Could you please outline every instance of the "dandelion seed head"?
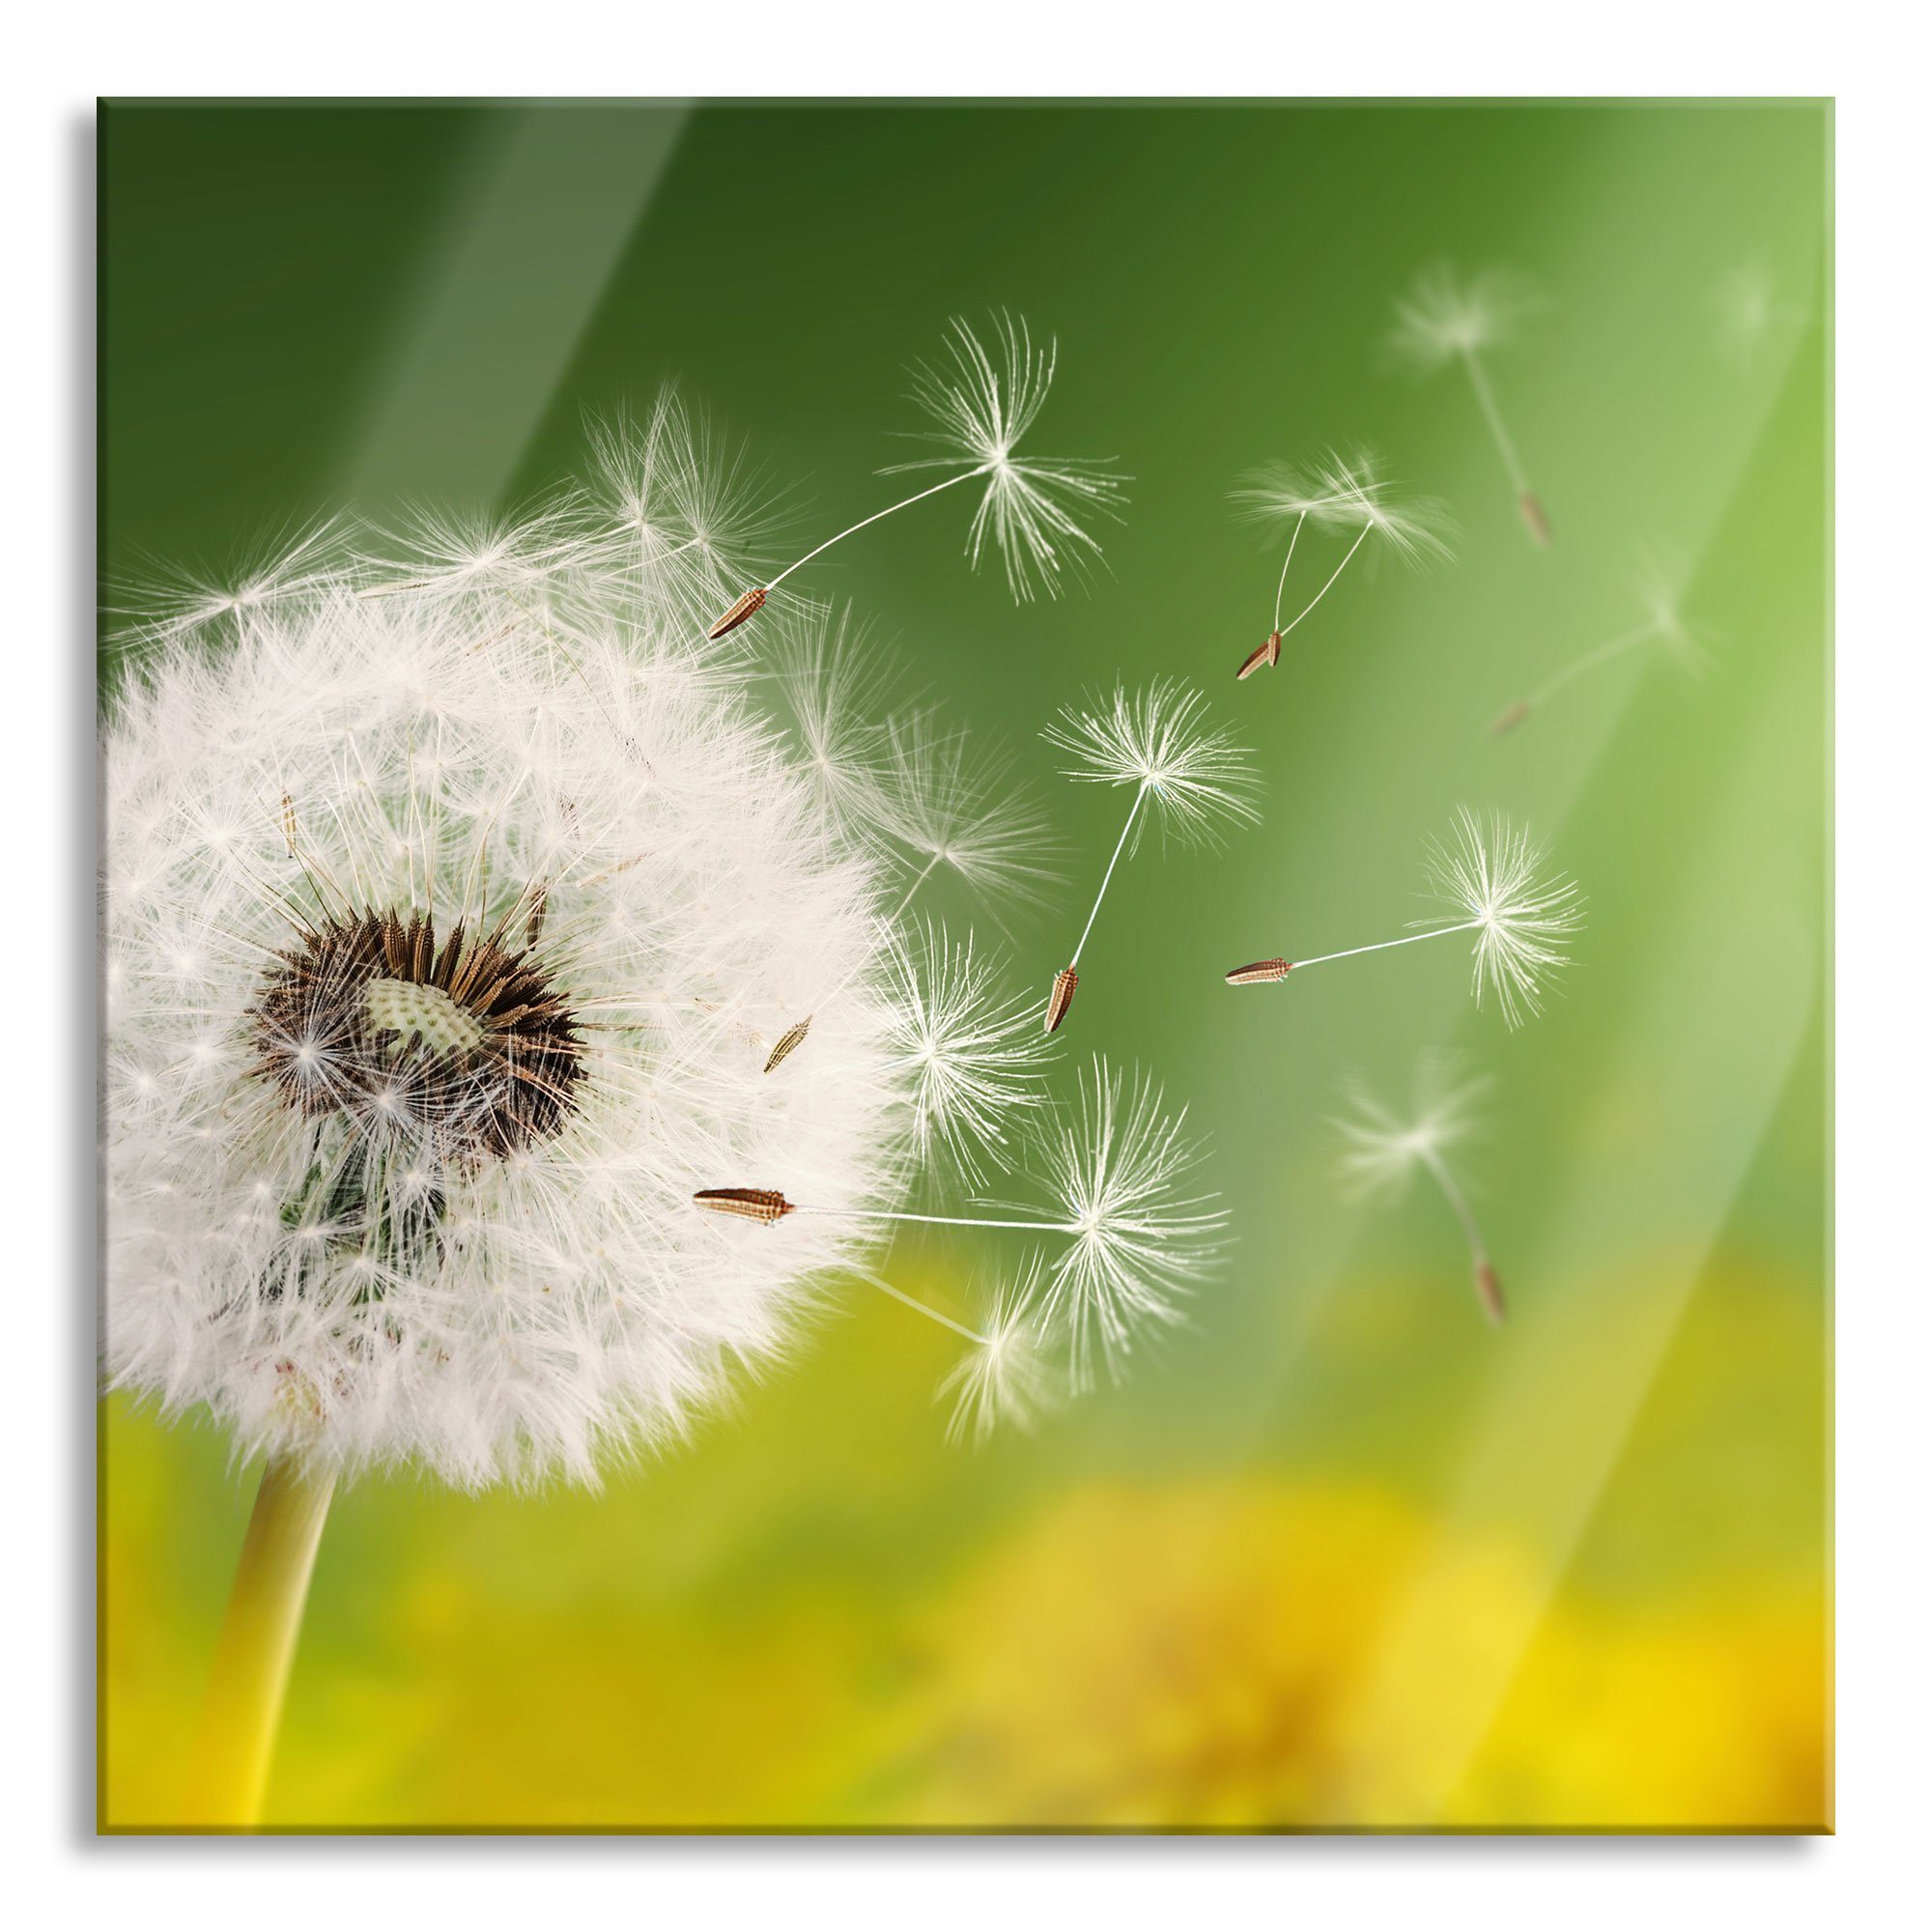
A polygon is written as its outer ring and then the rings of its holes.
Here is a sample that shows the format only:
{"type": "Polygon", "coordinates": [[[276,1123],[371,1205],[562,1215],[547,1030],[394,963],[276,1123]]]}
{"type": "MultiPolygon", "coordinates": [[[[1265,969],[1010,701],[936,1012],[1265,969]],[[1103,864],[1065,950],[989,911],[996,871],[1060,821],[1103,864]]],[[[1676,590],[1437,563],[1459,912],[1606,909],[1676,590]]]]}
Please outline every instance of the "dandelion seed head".
{"type": "Polygon", "coordinates": [[[915,873],[943,866],[987,904],[1040,902],[1061,877],[1055,860],[1059,849],[1040,805],[1029,789],[1012,777],[1013,758],[1005,747],[944,721],[932,710],[920,710],[889,720],[882,742],[886,783],[873,796],[875,831],[916,857],[915,873]]]}
{"type": "MultiPolygon", "coordinates": [[[[1466,809],[1460,811],[1449,839],[1430,843],[1426,872],[1431,893],[1475,925],[1472,988],[1479,1005],[1487,994],[1493,995],[1509,1027],[1541,1010],[1548,977],[1567,962],[1566,949],[1582,923],[1582,896],[1573,880],[1545,871],[1545,852],[1526,832],[1496,812],[1485,820],[1466,809]]],[[[1422,926],[1439,925],[1439,921],[1423,921],[1422,926]]]]}
{"type": "Polygon", "coordinates": [[[1020,1129],[1044,1101],[1043,1070],[1052,1049],[1039,1028],[1037,1002],[1014,995],[1002,985],[997,962],[977,948],[971,934],[957,942],[931,921],[917,920],[890,938],[885,994],[895,1067],[912,1080],[912,1146],[920,1168],[949,1171],[977,1187],[989,1168],[1009,1169],[1018,1156],[1020,1129]]]}
{"type": "Polygon", "coordinates": [[[1398,556],[1410,563],[1448,557],[1455,524],[1445,504],[1432,497],[1404,495],[1384,474],[1382,461],[1374,450],[1359,444],[1347,453],[1328,449],[1305,467],[1274,462],[1249,473],[1231,495],[1250,520],[1274,527],[1306,520],[1330,530],[1359,533],[1364,525],[1398,556]]]}
{"type": "Polygon", "coordinates": [[[1420,1164],[1439,1161],[1477,1134],[1481,1125],[1481,1105],[1492,1084],[1487,1076],[1470,1076],[1458,1057],[1427,1052],[1417,1060],[1407,1110],[1400,1112],[1384,1103],[1358,1076],[1347,1080],[1343,1092],[1350,1112],[1334,1122],[1345,1142],[1340,1174],[1349,1189],[1366,1198],[1392,1200],[1401,1194],[1420,1164]]]}
{"type": "Polygon", "coordinates": [[[1541,305],[1538,296],[1523,279],[1503,270],[1484,270],[1464,278],[1445,265],[1427,270],[1396,304],[1397,324],[1389,338],[1389,348],[1400,358],[1427,372],[1462,356],[1500,346],[1510,340],[1520,320],[1541,305]]]}
{"type": "Polygon", "coordinates": [[[1076,1107],[1041,1134],[1037,1167],[1071,1231],[1071,1242],[1052,1264],[1044,1305],[1049,1320],[1067,1338],[1074,1387],[1090,1388],[1100,1365],[1118,1381],[1136,1347],[1153,1331],[1179,1323],[1183,1296],[1211,1272],[1225,1245],[1226,1216],[1210,1195],[1187,1192],[1204,1151],[1186,1130],[1185,1111],[1169,1113],[1161,1088],[1140,1074],[1127,1076],[1097,1055],[1081,1081],[1076,1107]]]}
{"type": "Polygon", "coordinates": [[[1003,1428],[1030,1434],[1058,1404],[1065,1387],[1065,1371],[1055,1358],[1043,1320],[1042,1258],[1037,1251],[1027,1254],[1012,1274],[997,1281],[979,1320],[979,1336],[940,1382],[936,1400],[952,1403],[947,1439],[981,1446],[1003,1428]]]}
{"type": "Polygon", "coordinates": [[[785,605],[771,632],[770,664],[781,704],[795,735],[802,768],[843,831],[856,838],[889,820],[896,805],[886,722],[892,668],[886,654],[852,611],[799,599],[785,605]]]}
{"type": "Polygon", "coordinates": [[[218,644],[232,642],[247,619],[298,604],[339,582],[355,551],[360,535],[353,519],[335,516],[276,532],[247,550],[232,568],[223,572],[162,568],[150,577],[116,583],[108,610],[125,627],[114,641],[130,657],[181,643],[218,644]]]}
{"type": "Polygon", "coordinates": [[[688,633],[702,633],[722,604],[765,574],[793,521],[791,500],[742,444],[733,443],[673,385],[666,385],[641,416],[619,411],[594,418],[586,425],[591,457],[588,499],[596,532],[659,608],[688,633]]]}
{"type": "Polygon", "coordinates": [[[577,1479],[675,1435],[725,1390],[734,1366],[780,1353],[819,1279],[864,1256],[858,1228],[817,1219],[781,1243],[692,1207],[720,1173],[774,1178],[840,1201],[891,1201],[901,1187],[920,1089],[881,995],[880,865],[852,848],[745,685],[688,662],[678,616],[588,536],[581,554],[543,517],[489,545],[449,543],[445,570],[403,589],[367,561],[251,611],[217,655],[185,637],[150,653],[106,723],[103,946],[118,969],[105,1046],[106,1260],[102,1349],[107,1378],[176,1412],[204,1406],[231,1428],[239,1453],[294,1452],[342,1468],[414,1465],[460,1485],[577,1479]],[[811,1081],[766,1080],[747,1038],[807,982],[850,981],[814,1035],[811,1081]]]}
{"type": "Polygon", "coordinates": [[[1712,654],[1708,639],[1692,629],[1683,616],[1680,587],[1684,577],[1681,568],[1648,551],[1641,559],[1636,585],[1636,594],[1655,637],[1680,669],[1695,679],[1709,668],[1712,654]]]}
{"type": "Polygon", "coordinates": [[[1100,558],[1100,547],[1085,526],[1095,516],[1118,520],[1124,500],[1122,478],[1111,462],[1019,456],[1018,447],[1046,399],[1056,368],[1057,343],[1036,345],[1027,323],[1001,312],[992,318],[990,349],[961,318],[951,322],[942,359],[913,367],[911,396],[934,426],[918,438],[941,448],[943,455],[888,467],[887,474],[940,468],[986,476],[985,485],[969,529],[967,554],[976,570],[989,545],[1003,559],[1009,590],[1017,601],[1031,601],[1037,592],[1056,598],[1070,581],[1082,581],[1100,558]]]}
{"type": "Polygon", "coordinates": [[[1451,557],[1449,540],[1457,526],[1441,499],[1422,495],[1405,495],[1384,474],[1380,457],[1364,445],[1344,456],[1330,451],[1313,472],[1321,497],[1316,518],[1326,526],[1357,530],[1366,526],[1378,546],[1411,566],[1451,557]]]}
{"type": "MultiPolygon", "coordinates": [[[[1310,469],[1282,461],[1271,461],[1246,473],[1229,496],[1246,520],[1266,526],[1271,532],[1281,524],[1293,524],[1305,517],[1323,521],[1339,497],[1324,477],[1310,469]]],[[[1345,485],[1339,496],[1346,497],[1348,492],[1345,485]]]]}
{"type": "Polygon", "coordinates": [[[1226,823],[1258,821],[1258,781],[1251,754],[1228,729],[1207,724],[1208,699],[1202,692],[1170,680],[1158,680],[1133,693],[1119,685],[1108,697],[1066,708],[1041,735],[1074,761],[1064,769],[1075,781],[1139,787],[1163,828],[1188,844],[1208,840],[1226,823]]]}

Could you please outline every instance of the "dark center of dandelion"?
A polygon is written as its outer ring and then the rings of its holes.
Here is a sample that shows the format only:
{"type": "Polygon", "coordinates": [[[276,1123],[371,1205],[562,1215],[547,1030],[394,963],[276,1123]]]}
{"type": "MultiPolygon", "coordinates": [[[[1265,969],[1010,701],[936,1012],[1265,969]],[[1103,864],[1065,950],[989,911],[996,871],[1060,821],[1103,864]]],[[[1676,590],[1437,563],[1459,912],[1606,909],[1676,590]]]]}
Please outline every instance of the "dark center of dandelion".
{"type": "Polygon", "coordinates": [[[460,921],[439,946],[434,918],[414,910],[348,914],[311,928],[278,957],[249,1012],[258,1068],[304,1117],[348,1117],[362,1126],[422,1136],[444,1158],[470,1161],[486,1154],[505,1156],[557,1131],[567,1115],[584,1067],[578,1021],[532,952],[506,945],[507,920],[487,933],[470,935],[460,921]]]}

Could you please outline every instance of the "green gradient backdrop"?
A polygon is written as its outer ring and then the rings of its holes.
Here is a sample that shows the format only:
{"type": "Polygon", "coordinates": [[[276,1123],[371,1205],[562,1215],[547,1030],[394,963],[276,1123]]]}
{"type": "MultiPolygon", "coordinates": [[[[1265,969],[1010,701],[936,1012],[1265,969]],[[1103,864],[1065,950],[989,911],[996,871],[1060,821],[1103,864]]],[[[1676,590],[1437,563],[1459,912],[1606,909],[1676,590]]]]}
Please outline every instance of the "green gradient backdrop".
{"type": "MultiPolygon", "coordinates": [[[[582,416],[678,376],[806,497],[807,530],[833,529],[885,501],[909,357],[932,352],[948,315],[1009,304],[1062,341],[1042,451],[1118,456],[1136,482],[1091,597],[1023,610],[962,565],[963,505],[942,498],[840,549],[810,587],[857,600],[962,716],[1013,741],[1077,855],[1064,904],[1011,921],[1015,969],[1044,987],[1119,826],[1116,800],[1060,782],[1037,731],[1058,705],[1117,675],[1197,677],[1260,750],[1265,822],[1205,859],[1124,868],[1094,932],[1069,1042],[1147,1063],[1194,1106],[1240,1236],[1236,1263],[1158,1366],[1029,1440],[951,1452],[929,1403],[946,1338],[867,1299],[674,1461],[589,1496],[465,1499],[407,1483],[363,1485],[340,1500],[325,1546],[270,1804],[275,1820],[307,1825],[1425,1824],[1814,1826],[1828,1819],[1829,108],[1793,105],[482,108],[112,105],[102,115],[103,568],[136,578],[157,558],[213,564],[345,497],[377,515],[413,497],[501,504],[574,468],[582,416]],[[1463,802],[1526,817],[1589,892],[1589,924],[1552,1011],[1517,1035],[1470,1006],[1453,947],[1414,947],[1265,992],[1229,993],[1226,965],[1382,937],[1414,915],[1420,843],[1463,802]],[[1245,467],[1360,438],[1460,516],[1457,563],[1425,576],[1350,571],[1275,670],[1236,689],[1231,670],[1264,629],[1275,569],[1225,500],[1245,467]],[[1497,1080],[1494,1127],[1475,1165],[1514,1319],[1486,1330],[1439,1201],[1365,1211],[1336,1199],[1330,1115],[1346,1068],[1397,1084],[1425,1045],[1461,1048],[1497,1080]],[[1394,294],[1435,259],[1520,269],[1549,298],[1491,371],[1556,538],[1529,545],[1464,384],[1391,372],[1380,354],[1394,294]],[[1628,626],[1639,542],[1682,561],[1688,612],[1719,641],[1707,681],[1621,662],[1498,744],[1486,722],[1568,656],[1628,626]],[[1763,264],[1787,306],[1747,362],[1723,353],[1711,303],[1726,270],[1763,264]]],[[[102,1816],[123,1828],[166,1820],[249,1495],[211,1431],[163,1429],[116,1399],[105,1410],[102,1816]]],[[[897,1272],[947,1299],[999,1248],[906,1242],[897,1272]]]]}

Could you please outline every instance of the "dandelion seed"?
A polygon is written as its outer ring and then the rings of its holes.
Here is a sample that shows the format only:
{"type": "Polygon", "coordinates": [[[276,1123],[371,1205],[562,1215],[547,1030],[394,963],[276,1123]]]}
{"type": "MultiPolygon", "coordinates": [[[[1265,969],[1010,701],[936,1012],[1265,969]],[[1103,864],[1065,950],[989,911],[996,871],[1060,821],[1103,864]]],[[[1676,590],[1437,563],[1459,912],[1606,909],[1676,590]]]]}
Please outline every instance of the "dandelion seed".
{"type": "Polygon", "coordinates": [[[1520,511],[1532,539],[1542,548],[1550,544],[1550,527],[1541,500],[1531,488],[1494,397],[1482,357],[1484,352],[1508,342],[1519,320],[1540,304],[1524,283],[1510,275],[1491,270],[1461,282],[1447,267],[1427,271],[1396,306],[1397,326],[1390,338],[1391,350],[1425,373],[1456,361],[1464,368],[1479,407],[1517,496],[1520,511]]]}
{"type": "Polygon", "coordinates": [[[1274,958],[1233,970],[1225,976],[1231,985],[1273,983],[1313,966],[1463,932],[1474,932],[1472,991],[1478,1003],[1492,994],[1512,1029],[1540,1010],[1548,977],[1566,962],[1565,948],[1582,923],[1581,895],[1572,880],[1544,873],[1544,851],[1498,812],[1486,823],[1464,809],[1448,842],[1429,841],[1426,873],[1433,895],[1467,916],[1459,920],[1417,922],[1425,928],[1400,937],[1300,959],[1274,958]]]}
{"type": "Polygon", "coordinates": [[[826,606],[802,601],[781,615],[770,654],[772,674],[792,728],[803,768],[840,828],[856,840],[888,826],[895,812],[895,778],[886,724],[893,674],[892,663],[849,607],[837,611],[826,606]]]}
{"type": "Polygon", "coordinates": [[[900,1305],[967,1342],[968,1350],[941,1379],[935,1400],[953,1404],[946,1433],[948,1441],[981,1447],[1003,1426],[1029,1434],[1058,1403],[1066,1385],[1039,1315],[1041,1258],[1037,1252],[1027,1254],[1015,1275],[996,1282],[978,1325],[956,1320],[905,1291],[875,1270],[860,1270],[860,1278],[900,1305]]]}
{"type": "Polygon", "coordinates": [[[150,580],[122,582],[115,587],[120,601],[108,609],[132,626],[116,640],[131,657],[180,644],[232,644],[244,625],[299,605],[337,584],[358,543],[356,526],[349,517],[333,517],[279,533],[253,548],[232,573],[218,576],[176,569],[159,571],[150,580]]]}
{"type": "Polygon", "coordinates": [[[1272,668],[1279,664],[1284,634],[1276,629],[1243,661],[1236,673],[1237,681],[1244,681],[1257,669],[1264,667],[1272,668]]]}
{"type": "MultiPolygon", "coordinates": [[[[850,807],[867,818],[873,833],[923,862],[912,872],[881,928],[894,932],[926,881],[943,868],[951,870],[999,916],[999,903],[1019,904],[1044,897],[1044,885],[1059,877],[1048,861],[1055,848],[1041,812],[1028,790],[1010,780],[1011,754],[1002,747],[976,739],[964,729],[940,729],[929,712],[889,721],[881,735],[883,782],[849,791],[850,807]]],[[[765,1067],[770,1072],[802,1042],[814,1018],[810,1013],[789,1027],[765,1067]]],[[[824,1008],[851,983],[849,972],[818,999],[824,1008]]]]}
{"type": "Polygon", "coordinates": [[[783,1032],[769,1053],[762,1069],[767,1074],[773,1072],[806,1038],[811,1024],[811,1017],[808,1016],[805,1020],[795,1023],[783,1032]]]}
{"type": "Polygon", "coordinates": [[[891,720],[885,731],[884,761],[891,782],[875,795],[873,825],[878,834],[923,860],[907,889],[900,911],[928,877],[942,868],[952,871],[985,903],[1039,903],[1061,879],[1054,861],[1058,848],[1040,806],[1030,790],[1012,778],[1013,757],[1007,749],[960,726],[943,725],[932,712],[922,712],[891,720]]]}
{"type": "MultiPolygon", "coordinates": [[[[582,500],[569,491],[558,491],[517,515],[456,512],[426,504],[413,507],[389,530],[375,534],[358,559],[362,571],[355,594],[367,601],[407,596],[414,609],[444,601],[458,607],[487,591],[508,600],[507,615],[546,615],[552,587],[566,569],[582,564],[586,538],[581,518],[582,500]]],[[[491,642],[509,635],[508,628],[498,627],[491,642]]]]}
{"type": "Polygon", "coordinates": [[[693,1195],[693,1201],[708,1210],[755,1221],[763,1225],[772,1225],[795,1209],[781,1193],[772,1190],[735,1187],[699,1190],[693,1195]]]}
{"type": "Polygon", "coordinates": [[[1505,1303],[1499,1279],[1466,1193],[1448,1166],[1447,1154],[1471,1137],[1478,1127],[1477,1106],[1492,1085],[1486,1077],[1466,1078],[1454,1059],[1425,1054],[1417,1064],[1410,1108],[1405,1116],[1390,1110],[1358,1081],[1350,1081],[1344,1091],[1353,1112],[1335,1122],[1347,1142],[1340,1168],[1346,1183],[1364,1196],[1391,1203],[1401,1197],[1418,1169],[1426,1171],[1456,1217],[1467,1245],[1473,1284],[1486,1318],[1494,1325],[1504,1319],[1505,1303]]]}
{"type": "Polygon", "coordinates": [[[1029,1252],[1014,1274],[996,1288],[969,1350],[941,1381],[936,1398],[953,1402],[947,1439],[981,1447],[1003,1427],[1028,1435],[1058,1404],[1064,1378],[1053,1358],[1041,1312],[1042,1256],[1029,1252]]]}
{"type": "Polygon", "coordinates": [[[711,641],[719,640],[747,622],[762,609],[769,594],[767,588],[757,587],[747,591],[740,596],[724,614],[711,625],[706,634],[711,641]]]}
{"type": "MultiPolygon", "coordinates": [[[[966,555],[976,571],[990,544],[1004,561],[1009,590],[1017,601],[1031,601],[1037,589],[1055,598],[1069,579],[1080,579],[1101,554],[1082,520],[1101,516],[1118,520],[1125,497],[1112,462],[1020,456],[1017,449],[1046,399],[1057,366],[1057,342],[1036,347],[1027,324],[1001,313],[993,318],[991,352],[963,320],[952,320],[941,363],[914,365],[912,398],[934,426],[914,438],[937,446],[943,454],[886,467],[882,475],[946,469],[952,473],[827,538],[775,575],[762,593],[775,591],[797,571],[866,527],[963,483],[984,484],[969,531],[966,555]]],[[[714,636],[747,620],[764,600],[748,590],[714,626],[714,636]]]]}
{"type": "Polygon", "coordinates": [[[943,1159],[970,1185],[980,1185],[987,1164],[1010,1167],[1014,1138],[1044,1100],[1041,1076],[1048,1050],[1044,1039],[1031,1024],[1033,1009],[1001,989],[995,964],[968,938],[958,943],[931,923],[918,923],[908,937],[892,934],[887,947],[889,972],[885,994],[895,1065],[914,1081],[912,1146],[915,1162],[928,1172],[943,1159]]]}
{"type": "Polygon", "coordinates": [[[950,1214],[795,1202],[757,1190],[707,1189],[702,1205],[744,1194],[784,1205],[771,1212],[870,1222],[1021,1232],[1061,1236],[1063,1245],[1051,1265],[1042,1317],[1068,1341],[1073,1386],[1090,1388],[1098,1363],[1118,1381],[1137,1342],[1148,1332],[1179,1322],[1181,1298],[1211,1271],[1225,1243],[1226,1216],[1210,1195],[1189,1195],[1182,1185],[1204,1155],[1185,1130],[1185,1111],[1169,1113],[1161,1089],[1140,1076],[1129,1081],[1097,1056],[1082,1081],[1075,1118],[1049,1126],[1040,1135],[1032,1159],[1055,1203],[1052,1217],[1015,1207],[1010,1212],[950,1214]]]}
{"type": "Polygon", "coordinates": [[[1502,737],[1520,726],[1570,683],[1640,647],[1662,650],[1687,676],[1701,676],[1711,658],[1707,642],[1685,622],[1674,584],[1676,575],[1647,556],[1636,581],[1636,597],[1643,615],[1638,623],[1584,652],[1554,672],[1525,697],[1505,708],[1490,724],[1490,736],[1502,737]]]}
{"type": "Polygon", "coordinates": [[[1118,686],[1110,698],[1086,707],[1067,707],[1042,736],[1074,759],[1066,774],[1078,781],[1133,787],[1133,800],[1070,961],[1055,977],[1045,1017],[1045,1031],[1052,1033],[1065,1018],[1078,981],[1077,965],[1122,853],[1137,847],[1148,817],[1185,845],[1211,840],[1223,821],[1255,822],[1259,815],[1252,799],[1258,787],[1249,753],[1226,730],[1209,727],[1202,718],[1208,701],[1203,694],[1162,679],[1132,696],[1118,686]]]}
{"type": "Polygon", "coordinates": [[[1454,527],[1445,506],[1429,497],[1400,500],[1380,472],[1379,458],[1364,447],[1347,458],[1330,451],[1310,472],[1276,463],[1253,473],[1233,494],[1251,519],[1272,526],[1287,520],[1291,532],[1277,585],[1273,630],[1237,669],[1237,682],[1279,662],[1285,638],[1316,608],[1362,545],[1374,537],[1403,561],[1413,564],[1450,555],[1446,535],[1454,527]],[[1287,579],[1303,527],[1312,519],[1321,527],[1355,531],[1353,542],[1321,586],[1293,617],[1284,622],[1283,608],[1287,579]]]}
{"type": "Polygon", "coordinates": [[[1044,1021],[1044,1031],[1049,1036],[1058,1031],[1069,1009],[1078,985],[1078,973],[1071,967],[1059,970],[1056,974],[1051,986],[1044,1021]]]}
{"type": "Polygon", "coordinates": [[[1237,985],[1278,982],[1287,977],[1293,963],[1284,958],[1277,957],[1236,968],[1224,975],[1228,983],[1237,985]]]}
{"type": "Polygon", "coordinates": [[[589,499],[600,524],[599,540],[625,562],[635,584],[681,636],[701,628],[730,585],[770,565],[775,547],[794,523],[788,493],[776,488],[743,445],[733,445],[672,386],[664,388],[641,423],[619,412],[587,424],[592,459],[589,499]]]}

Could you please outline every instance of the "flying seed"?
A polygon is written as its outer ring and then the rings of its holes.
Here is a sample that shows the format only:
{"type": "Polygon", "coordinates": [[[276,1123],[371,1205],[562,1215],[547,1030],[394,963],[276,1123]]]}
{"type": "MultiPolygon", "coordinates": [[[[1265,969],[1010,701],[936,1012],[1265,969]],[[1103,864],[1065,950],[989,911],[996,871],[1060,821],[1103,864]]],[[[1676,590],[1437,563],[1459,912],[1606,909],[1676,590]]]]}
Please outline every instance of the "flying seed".
{"type": "Polygon", "coordinates": [[[720,1188],[697,1191],[693,1198],[696,1205],[717,1212],[752,1219],[765,1225],[772,1225],[794,1209],[779,1191],[744,1188],[720,1188]]]}
{"type": "Polygon", "coordinates": [[[770,1074],[804,1041],[812,1023],[812,1016],[808,1015],[805,1019],[788,1028],[776,1042],[764,1065],[763,1072],[770,1074]]]}
{"type": "Polygon", "coordinates": [[[1531,715],[1532,706],[1528,700],[1520,700],[1507,708],[1494,719],[1489,727],[1489,735],[1498,738],[1515,729],[1531,715]]]}
{"type": "Polygon", "coordinates": [[[1064,1020],[1072,1001],[1078,982],[1078,977],[1073,968],[1067,967],[1055,975],[1045,1017],[1045,1032],[1049,1035],[1057,1031],[1064,1020]]]}
{"type": "Polygon", "coordinates": [[[1228,984],[1235,985],[1272,983],[1284,980],[1292,970],[1293,962],[1285,958],[1277,957],[1256,962],[1231,970],[1224,976],[1228,984]]]}
{"type": "Polygon", "coordinates": [[[769,590],[764,587],[755,587],[743,593],[712,626],[707,634],[708,639],[716,641],[750,620],[765,604],[769,590]]]}
{"type": "Polygon", "coordinates": [[[1278,630],[1270,633],[1266,639],[1246,658],[1237,671],[1237,681],[1244,681],[1256,670],[1264,666],[1272,668],[1278,665],[1281,654],[1283,634],[1278,630]]]}
{"type": "Polygon", "coordinates": [[[1535,542],[1541,547],[1548,548],[1551,541],[1550,526],[1539,497],[1534,493],[1524,492],[1520,496],[1520,510],[1526,526],[1535,542]]]}
{"type": "Polygon", "coordinates": [[[286,792],[281,797],[282,814],[281,823],[290,857],[298,857],[297,846],[298,824],[292,795],[286,792]]]}
{"type": "Polygon", "coordinates": [[[1476,1289],[1487,1318],[1492,1325],[1500,1325],[1505,1319],[1506,1304],[1497,1270],[1488,1261],[1478,1263],[1475,1272],[1476,1289]]]}

